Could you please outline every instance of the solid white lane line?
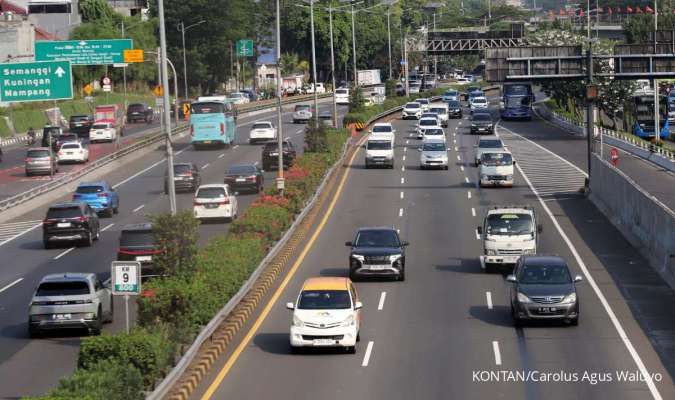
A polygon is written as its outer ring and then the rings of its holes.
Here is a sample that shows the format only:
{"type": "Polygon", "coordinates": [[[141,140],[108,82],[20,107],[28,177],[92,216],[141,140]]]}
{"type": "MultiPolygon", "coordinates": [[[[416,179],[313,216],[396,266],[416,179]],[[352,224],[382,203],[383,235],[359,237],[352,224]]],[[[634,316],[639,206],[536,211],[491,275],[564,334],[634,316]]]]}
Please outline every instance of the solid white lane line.
{"type": "Polygon", "coordinates": [[[493,306],[491,293],[492,292],[488,291],[486,293],[486,300],[488,309],[493,309],[493,306]]]}
{"type": "Polygon", "coordinates": [[[502,364],[501,356],[500,352],[499,345],[498,341],[493,341],[492,344],[495,360],[495,364],[498,366],[502,364]]]}
{"type": "Polygon", "coordinates": [[[132,210],[132,213],[134,213],[144,208],[146,206],[143,204],[139,206],[132,210]]]}
{"type": "Polygon", "coordinates": [[[368,366],[374,343],[373,341],[369,341],[361,366],[363,367],[367,367],[368,366]]]}
{"type": "Polygon", "coordinates": [[[470,191],[467,192],[468,199],[471,199],[472,196],[470,191]]]}
{"type": "Polygon", "coordinates": [[[400,193],[400,198],[403,199],[404,197],[404,193],[402,190],[400,193]]]}
{"type": "Polygon", "coordinates": [[[1,293],[15,285],[22,281],[25,278],[19,278],[17,279],[11,283],[7,285],[2,288],[0,288],[0,293],[1,293]]]}
{"type": "Polygon", "coordinates": [[[401,184],[404,184],[405,183],[405,179],[403,176],[401,179],[401,184]]]}
{"type": "Polygon", "coordinates": [[[211,164],[209,163],[204,164],[201,168],[203,170],[207,168],[209,168],[207,167],[211,164]]]}
{"type": "Polygon", "coordinates": [[[403,215],[403,208],[400,208],[399,211],[399,217],[402,217],[403,215]]]}
{"type": "Polygon", "coordinates": [[[103,232],[107,230],[113,226],[115,225],[115,223],[111,223],[100,230],[102,231],[100,232],[103,232]]]}
{"type": "Polygon", "coordinates": [[[226,154],[222,153],[218,156],[219,159],[224,157],[225,155],[226,154]]]}
{"type": "Polygon", "coordinates": [[[470,183],[470,181],[468,177],[465,177],[465,181],[466,183],[470,183]]]}
{"type": "Polygon", "coordinates": [[[481,240],[480,233],[479,235],[478,230],[475,230],[476,239],[479,240],[481,240]]]}
{"type": "Polygon", "coordinates": [[[383,310],[384,305],[386,297],[386,292],[383,291],[381,294],[378,305],[378,310],[383,310]]]}
{"type": "Polygon", "coordinates": [[[475,207],[474,209],[472,206],[471,210],[472,216],[475,217],[476,215],[475,207]]]}
{"type": "Polygon", "coordinates": [[[72,247],[64,251],[52,259],[57,260],[75,249],[75,247],[72,247]]]}
{"type": "Polygon", "coordinates": [[[460,170],[463,171],[464,171],[464,166],[460,166],[460,170]]]}

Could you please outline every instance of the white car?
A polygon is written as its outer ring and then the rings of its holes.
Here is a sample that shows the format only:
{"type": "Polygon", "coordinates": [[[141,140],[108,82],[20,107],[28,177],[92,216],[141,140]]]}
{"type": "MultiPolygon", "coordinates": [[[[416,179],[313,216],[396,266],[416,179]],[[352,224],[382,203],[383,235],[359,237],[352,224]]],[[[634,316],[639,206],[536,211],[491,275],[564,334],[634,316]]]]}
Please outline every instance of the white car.
{"type": "Polygon", "coordinates": [[[425,98],[420,98],[415,101],[417,102],[421,105],[423,113],[428,111],[430,107],[430,103],[429,99],[425,98]]]}
{"type": "Polygon", "coordinates": [[[420,150],[420,169],[435,168],[441,168],[447,170],[448,168],[448,160],[447,149],[445,140],[440,140],[433,138],[426,138],[420,150]]]}
{"type": "Polygon", "coordinates": [[[86,163],[89,158],[89,151],[82,143],[78,141],[79,142],[67,142],[62,144],[58,152],[58,163],[71,162],[75,162],[86,163]]]}
{"type": "Polygon", "coordinates": [[[234,194],[230,192],[229,185],[225,184],[207,184],[199,186],[194,197],[193,208],[195,218],[200,219],[226,219],[231,221],[237,217],[238,213],[238,205],[237,200],[234,194]]]}
{"type": "MultiPolygon", "coordinates": [[[[316,92],[317,94],[321,94],[326,93],[326,90],[323,83],[317,83],[316,86],[316,92]]],[[[306,94],[309,94],[314,93],[314,85],[313,83],[309,83],[305,91],[306,94]]]]}
{"type": "Polygon", "coordinates": [[[422,108],[420,103],[416,102],[410,102],[406,103],[402,110],[402,119],[409,119],[407,118],[419,119],[422,114],[422,108]]]}
{"type": "Polygon", "coordinates": [[[422,138],[425,143],[428,140],[437,140],[442,141],[445,143],[447,139],[446,138],[444,130],[440,127],[432,127],[424,129],[422,133],[423,134],[422,138]]]}
{"type": "Polygon", "coordinates": [[[417,138],[421,140],[424,136],[424,130],[428,128],[441,128],[440,124],[437,118],[433,117],[429,117],[425,118],[420,118],[417,125],[416,129],[417,133],[417,138]]]}
{"type": "Polygon", "coordinates": [[[475,166],[477,167],[480,163],[483,153],[488,152],[493,152],[504,151],[504,146],[502,142],[498,137],[492,136],[486,136],[479,138],[478,144],[474,146],[476,147],[475,166]]]}
{"type": "Polygon", "coordinates": [[[371,134],[395,134],[396,132],[391,123],[375,123],[372,127],[370,131],[371,134]]]}
{"type": "Polygon", "coordinates": [[[421,85],[421,83],[415,82],[410,82],[409,85],[408,90],[409,88],[409,94],[416,94],[420,93],[421,85]]]}
{"type": "Polygon", "coordinates": [[[244,104],[249,103],[250,99],[249,99],[248,95],[242,92],[233,92],[226,97],[231,100],[235,104],[244,104]]]}
{"type": "Polygon", "coordinates": [[[384,166],[393,169],[394,167],[394,134],[390,132],[391,133],[376,133],[369,135],[365,147],[365,168],[367,169],[373,166],[384,166]]]}
{"type": "Polygon", "coordinates": [[[511,154],[507,151],[490,151],[488,152],[483,152],[480,162],[479,177],[480,181],[479,182],[481,187],[488,186],[503,186],[512,187],[514,182],[514,164],[516,163],[511,154]]]}
{"type": "Polygon", "coordinates": [[[442,127],[447,127],[448,125],[449,115],[448,106],[445,102],[440,104],[432,104],[429,111],[437,115],[440,121],[442,127]]]}
{"type": "Polygon", "coordinates": [[[473,112],[477,110],[488,110],[488,101],[486,97],[481,96],[477,96],[477,97],[470,98],[470,111],[473,112]]]}
{"type": "Polygon", "coordinates": [[[349,99],[350,95],[349,93],[349,89],[345,88],[339,88],[335,90],[334,95],[336,104],[342,104],[344,105],[349,104],[349,99]]]}
{"type": "Polygon", "coordinates": [[[297,104],[294,108],[293,117],[293,123],[305,123],[309,121],[309,120],[313,118],[313,107],[307,104],[297,104]]]}
{"type": "Polygon", "coordinates": [[[249,132],[249,143],[252,144],[258,141],[264,141],[273,140],[277,139],[277,129],[271,122],[267,121],[256,121],[252,126],[249,132]]]}
{"type": "Polygon", "coordinates": [[[313,277],[305,281],[295,304],[291,301],[285,306],[293,312],[289,336],[291,349],[294,353],[302,347],[333,347],[344,348],[350,353],[355,353],[360,331],[362,304],[359,300],[356,288],[349,278],[341,277],[313,277]]]}
{"type": "Polygon", "coordinates": [[[89,142],[92,143],[104,141],[114,142],[117,138],[117,130],[111,123],[107,122],[97,122],[92,125],[89,134],[89,142]]]}

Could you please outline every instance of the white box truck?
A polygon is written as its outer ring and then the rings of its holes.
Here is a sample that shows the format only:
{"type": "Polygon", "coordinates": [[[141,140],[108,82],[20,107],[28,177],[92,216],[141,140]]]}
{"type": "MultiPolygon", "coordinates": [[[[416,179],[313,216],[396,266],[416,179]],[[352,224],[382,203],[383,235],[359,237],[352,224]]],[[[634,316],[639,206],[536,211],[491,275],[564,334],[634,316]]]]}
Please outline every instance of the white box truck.
{"type": "Polygon", "coordinates": [[[382,83],[379,69],[375,69],[371,70],[357,70],[358,78],[358,84],[362,86],[378,85],[382,83]]]}

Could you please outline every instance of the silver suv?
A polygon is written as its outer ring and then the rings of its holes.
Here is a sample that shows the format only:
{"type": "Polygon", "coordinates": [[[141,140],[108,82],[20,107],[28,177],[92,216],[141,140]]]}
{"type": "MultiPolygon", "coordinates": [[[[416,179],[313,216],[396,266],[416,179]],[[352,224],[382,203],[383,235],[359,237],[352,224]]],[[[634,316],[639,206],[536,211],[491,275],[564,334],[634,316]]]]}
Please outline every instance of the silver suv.
{"type": "Polygon", "coordinates": [[[58,157],[47,147],[37,147],[37,148],[28,149],[25,160],[25,172],[26,176],[30,176],[34,174],[43,174],[54,175],[58,170],[58,157]]]}
{"type": "Polygon", "coordinates": [[[63,329],[87,329],[92,336],[100,334],[103,323],[113,321],[113,300],[110,288],[103,285],[94,273],[65,273],[47,275],[42,279],[37,287],[29,306],[29,333],[31,337],[36,337],[45,331],[63,329]]]}

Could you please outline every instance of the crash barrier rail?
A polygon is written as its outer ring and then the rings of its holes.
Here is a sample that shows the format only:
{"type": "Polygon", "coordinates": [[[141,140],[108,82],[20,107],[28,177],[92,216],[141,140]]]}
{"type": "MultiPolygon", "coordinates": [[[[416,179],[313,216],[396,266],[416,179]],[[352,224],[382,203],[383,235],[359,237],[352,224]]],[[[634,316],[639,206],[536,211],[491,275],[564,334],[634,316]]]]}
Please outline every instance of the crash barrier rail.
{"type": "MultiPolygon", "coordinates": [[[[336,167],[341,166],[348,149],[350,141],[348,139],[343,147],[343,151],[339,160],[326,172],[320,185],[310,200],[282,237],[273,247],[259,264],[249,278],[239,290],[209,322],[201,331],[173,368],[150,394],[146,396],[146,400],[160,400],[166,397],[173,387],[179,381],[199,352],[204,343],[213,339],[213,334],[251,289],[266,268],[267,264],[275,258],[294,233],[305,217],[313,207],[336,167]]],[[[404,106],[399,106],[371,117],[367,122],[367,126],[377,120],[400,111],[404,106]]],[[[441,96],[430,97],[431,100],[439,100],[441,96]]]]}

